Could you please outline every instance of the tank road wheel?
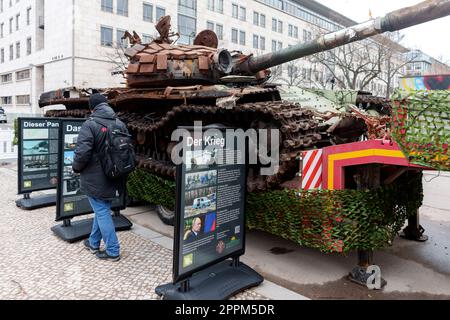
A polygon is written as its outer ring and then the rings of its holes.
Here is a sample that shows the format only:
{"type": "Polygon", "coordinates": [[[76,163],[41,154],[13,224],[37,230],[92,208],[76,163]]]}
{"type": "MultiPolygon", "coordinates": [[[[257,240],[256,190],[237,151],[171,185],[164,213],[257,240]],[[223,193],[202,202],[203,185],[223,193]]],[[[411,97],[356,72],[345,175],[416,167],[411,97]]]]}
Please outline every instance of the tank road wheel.
{"type": "Polygon", "coordinates": [[[175,222],[175,212],[162,205],[157,205],[156,208],[157,213],[162,222],[167,225],[174,226],[175,222]]]}

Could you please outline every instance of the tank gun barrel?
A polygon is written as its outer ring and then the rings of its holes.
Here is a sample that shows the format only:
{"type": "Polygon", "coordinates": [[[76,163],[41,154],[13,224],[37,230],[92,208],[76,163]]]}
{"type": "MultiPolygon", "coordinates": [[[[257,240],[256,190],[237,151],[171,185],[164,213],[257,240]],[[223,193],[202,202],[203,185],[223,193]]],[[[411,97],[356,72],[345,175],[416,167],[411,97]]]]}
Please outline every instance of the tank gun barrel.
{"type": "Polygon", "coordinates": [[[269,68],[316,53],[328,50],[386,32],[392,32],[450,15],[450,0],[429,0],[410,7],[404,8],[391,12],[384,16],[334,32],[323,35],[311,41],[280,50],[280,51],[268,53],[257,57],[251,56],[246,60],[236,65],[232,73],[239,74],[246,74],[250,75],[269,68]]]}

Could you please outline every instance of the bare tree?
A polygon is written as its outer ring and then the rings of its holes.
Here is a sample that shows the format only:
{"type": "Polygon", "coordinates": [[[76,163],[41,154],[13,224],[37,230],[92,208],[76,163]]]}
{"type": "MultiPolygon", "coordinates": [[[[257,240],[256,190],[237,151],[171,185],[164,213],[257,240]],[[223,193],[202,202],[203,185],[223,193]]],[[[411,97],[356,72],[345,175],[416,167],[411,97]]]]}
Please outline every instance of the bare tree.
{"type": "Polygon", "coordinates": [[[280,83],[285,84],[289,86],[300,86],[310,88],[316,88],[325,89],[327,85],[327,80],[324,76],[323,67],[317,65],[313,65],[299,59],[291,61],[280,66],[275,67],[271,69],[272,73],[272,77],[270,82],[276,83],[280,83]]]}
{"type": "Polygon", "coordinates": [[[116,43],[111,46],[112,50],[104,51],[102,55],[105,58],[109,61],[112,67],[111,70],[111,74],[114,75],[123,75],[128,65],[128,60],[126,56],[125,55],[126,46],[122,43],[118,42],[119,43],[116,43]]]}
{"type": "Polygon", "coordinates": [[[409,52],[411,53],[407,55],[408,50],[400,46],[397,50],[390,48],[394,45],[396,45],[405,37],[398,32],[389,33],[383,37],[381,37],[377,43],[380,51],[384,50],[384,55],[383,72],[377,76],[377,79],[384,83],[386,86],[386,98],[390,98],[392,95],[395,88],[395,81],[399,76],[403,76],[405,67],[417,58],[417,53],[409,52]]]}
{"type": "Polygon", "coordinates": [[[307,58],[312,65],[320,65],[324,67],[340,88],[345,89],[363,89],[369,86],[370,83],[379,76],[382,71],[382,67],[385,51],[378,46],[374,46],[372,42],[367,40],[339,47],[329,51],[319,53],[307,58]]]}

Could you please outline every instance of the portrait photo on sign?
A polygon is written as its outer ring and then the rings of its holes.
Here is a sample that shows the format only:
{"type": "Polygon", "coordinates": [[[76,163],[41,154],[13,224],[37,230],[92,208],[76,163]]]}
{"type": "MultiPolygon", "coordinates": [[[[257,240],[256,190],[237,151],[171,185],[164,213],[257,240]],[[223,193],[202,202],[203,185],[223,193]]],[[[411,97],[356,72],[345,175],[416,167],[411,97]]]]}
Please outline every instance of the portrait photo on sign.
{"type": "Polygon", "coordinates": [[[48,140],[32,140],[30,141],[23,141],[23,154],[26,155],[37,155],[48,154],[49,152],[49,144],[48,140]]]}
{"type": "Polygon", "coordinates": [[[185,192],[185,217],[191,217],[202,214],[208,213],[216,210],[216,195],[217,187],[210,187],[208,188],[204,188],[185,192]]]}
{"type": "Polygon", "coordinates": [[[67,134],[69,135],[65,135],[64,144],[64,149],[67,150],[75,150],[77,142],[78,136],[79,135],[71,134],[67,134]]]}
{"type": "Polygon", "coordinates": [[[217,161],[218,151],[215,149],[211,151],[205,150],[186,151],[186,157],[185,161],[186,165],[186,170],[188,171],[199,170],[203,170],[208,169],[215,166],[217,161]]]}
{"type": "Polygon", "coordinates": [[[194,241],[198,239],[203,235],[208,234],[216,230],[216,219],[217,215],[216,212],[212,212],[205,215],[202,215],[195,217],[185,219],[184,232],[183,240],[186,242],[194,241]]]}
{"type": "Polygon", "coordinates": [[[74,179],[63,180],[63,194],[64,196],[68,196],[73,195],[80,194],[80,180],[76,178],[74,179]]]}
{"type": "Polygon", "coordinates": [[[27,156],[23,157],[23,172],[32,172],[36,171],[49,170],[49,156],[47,155],[35,155],[33,156],[27,156]]]}
{"type": "Polygon", "coordinates": [[[200,239],[200,238],[204,233],[204,216],[196,216],[198,217],[190,218],[185,220],[184,234],[183,239],[186,242],[191,242],[200,239]]]}
{"type": "Polygon", "coordinates": [[[64,154],[64,165],[67,166],[71,166],[73,164],[74,158],[74,151],[65,151],[64,154]]]}
{"type": "Polygon", "coordinates": [[[49,139],[49,130],[47,129],[24,129],[23,132],[23,139],[25,140],[49,139]]]}
{"type": "Polygon", "coordinates": [[[213,186],[217,184],[217,170],[209,170],[211,171],[196,172],[194,173],[186,174],[185,179],[185,188],[186,190],[190,190],[207,187],[213,186]]]}

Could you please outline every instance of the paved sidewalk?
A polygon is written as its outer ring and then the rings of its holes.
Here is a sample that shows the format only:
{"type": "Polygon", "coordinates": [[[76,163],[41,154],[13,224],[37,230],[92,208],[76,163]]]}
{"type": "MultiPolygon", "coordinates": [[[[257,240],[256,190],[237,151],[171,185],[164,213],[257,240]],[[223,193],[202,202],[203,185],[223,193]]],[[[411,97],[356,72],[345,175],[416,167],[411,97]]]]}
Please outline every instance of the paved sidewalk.
{"type": "MultiPolygon", "coordinates": [[[[24,211],[16,207],[17,178],[14,170],[0,166],[0,220],[0,241],[1,245],[0,271],[0,299],[114,299],[160,299],[154,292],[157,286],[171,281],[172,269],[172,251],[130,231],[118,233],[122,249],[122,259],[117,263],[101,261],[85,249],[81,243],[69,244],[59,239],[49,229],[55,225],[55,208],[51,207],[32,211],[24,211]]],[[[234,299],[268,299],[252,290],[237,295],[234,299]]]]}

